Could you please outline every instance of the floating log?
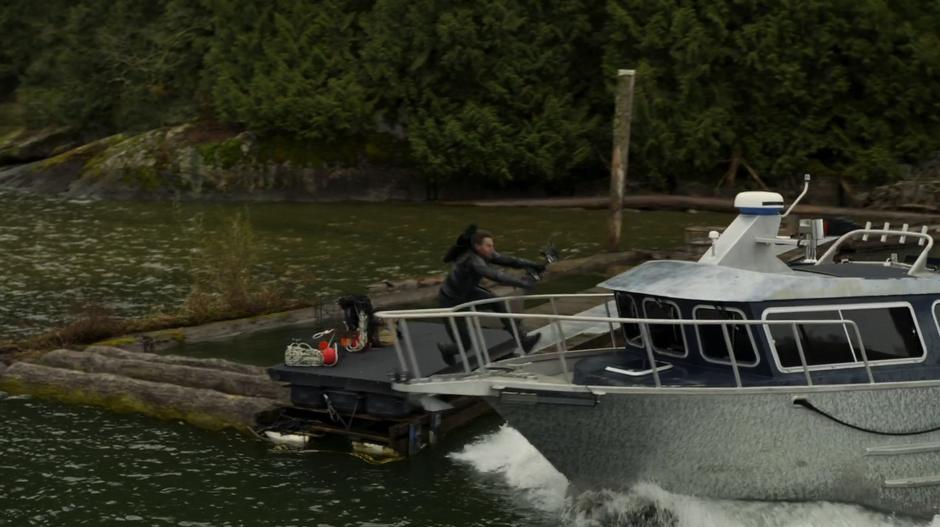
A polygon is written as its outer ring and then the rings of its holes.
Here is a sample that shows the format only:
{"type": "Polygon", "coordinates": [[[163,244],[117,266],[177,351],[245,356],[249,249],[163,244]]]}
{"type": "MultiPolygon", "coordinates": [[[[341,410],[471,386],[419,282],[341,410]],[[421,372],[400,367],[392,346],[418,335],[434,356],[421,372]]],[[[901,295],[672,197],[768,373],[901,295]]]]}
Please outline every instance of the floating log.
{"type": "MultiPolygon", "coordinates": [[[[623,206],[627,208],[657,210],[684,210],[691,209],[735,213],[732,197],[726,198],[668,195],[655,194],[624,196],[623,206]]],[[[588,197],[575,197],[457,201],[441,202],[445,205],[488,207],[540,207],[601,209],[609,206],[609,198],[602,196],[590,196],[588,197]]],[[[940,214],[897,210],[888,210],[869,208],[856,208],[821,206],[802,204],[794,208],[797,215],[818,217],[829,216],[846,216],[894,219],[918,219],[922,221],[934,221],[940,218],[940,214]]]]}
{"type": "MultiPolygon", "coordinates": [[[[183,387],[207,389],[229,394],[270,399],[286,404],[290,402],[289,389],[273,381],[261,370],[260,374],[252,375],[219,369],[176,364],[171,362],[143,360],[154,354],[124,352],[119,354],[111,352],[106,353],[82,352],[63,349],[47,352],[33,361],[46,366],[82,371],[88,373],[106,373],[154,382],[175,384],[183,387]]],[[[160,358],[169,358],[199,360],[185,357],[166,356],[160,358]]],[[[191,364],[202,364],[199,362],[186,361],[191,364]]]]}
{"type": "Polygon", "coordinates": [[[247,431],[261,419],[268,418],[281,408],[283,404],[271,399],[227,394],[212,390],[185,387],[172,384],[148,381],[104,373],[89,373],[25,362],[17,362],[5,369],[0,376],[0,390],[75,404],[87,404],[124,412],[134,412],[169,420],[182,420],[199,427],[210,429],[232,428],[247,431]]]}
{"type": "Polygon", "coordinates": [[[152,353],[130,351],[115,347],[95,345],[84,348],[88,352],[108,357],[119,359],[146,361],[156,363],[204,368],[243,374],[267,377],[265,368],[214,358],[199,358],[174,355],[163,355],[152,353]]]}

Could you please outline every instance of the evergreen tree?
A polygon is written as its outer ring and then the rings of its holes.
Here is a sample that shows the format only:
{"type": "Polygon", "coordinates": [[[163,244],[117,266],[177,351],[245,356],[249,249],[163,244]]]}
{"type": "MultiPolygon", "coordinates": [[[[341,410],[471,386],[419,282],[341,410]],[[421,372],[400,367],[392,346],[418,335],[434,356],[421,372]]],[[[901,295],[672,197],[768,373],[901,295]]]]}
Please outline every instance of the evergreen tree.
{"type": "Polygon", "coordinates": [[[165,0],[152,2],[87,0],[81,3],[64,6],[57,12],[44,14],[35,23],[47,29],[35,35],[34,44],[38,50],[20,79],[18,98],[28,109],[28,114],[36,125],[65,124],[92,136],[128,130],[140,130],[190,119],[196,112],[195,101],[206,38],[206,17],[197,4],[180,0],[165,0]]]}
{"type": "Polygon", "coordinates": [[[598,71],[597,36],[592,27],[590,2],[568,1],[521,4],[492,0],[467,3],[391,0],[379,0],[364,24],[369,38],[362,54],[366,71],[376,86],[382,86],[380,110],[385,121],[404,125],[413,158],[425,174],[437,180],[460,176],[501,181],[560,178],[593,159],[592,137],[601,121],[592,111],[592,88],[599,81],[584,74],[598,71]]]}
{"type": "Polygon", "coordinates": [[[324,0],[313,3],[303,0],[282,0],[260,3],[246,3],[235,0],[214,0],[212,4],[215,39],[207,60],[214,105],[221,117],[263,133],[286,133],[305,139],[333,140],[339,137],[352,137],[372,128],[373,96],[361,82],[357,55],[362,33],[358,25],[359,7],[354,0],[324,0]]]}
{"type": "Polygon", "coordinates": [[[607,70],[634,64],[639,67],[633,147],[634,167],[674,186],[675,178],[706,174],[714,177],[741,160],[771,180],[808,170],[837,173],[860,179],[883,177],[896,171],[899,163],[916,161],[940,146],[937,114],[922,105],[936,106],[937,98],[926,95],[938,89],[937,32],[937,5],[911,2],[792,0],[770,4],[749,0],[721,0],[704,4],[689,0],[632,0],[608,3],[612,21],[606,59],[607,70]]]}

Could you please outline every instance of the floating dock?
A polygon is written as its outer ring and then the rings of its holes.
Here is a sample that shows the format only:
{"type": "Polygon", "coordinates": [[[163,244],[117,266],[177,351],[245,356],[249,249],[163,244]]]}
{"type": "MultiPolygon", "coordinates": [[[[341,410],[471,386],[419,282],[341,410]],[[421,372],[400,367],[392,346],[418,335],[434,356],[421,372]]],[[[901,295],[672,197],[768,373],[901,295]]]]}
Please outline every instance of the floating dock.
{"type": "MultiPolygon", "coordinates": [[[[407,394],[393,390],[392,385],[401,375],[401,365],[396,348],[389,346],[356,353],[342,353],[339,362],[333,367],[295,367],[279,364],[267,370],[272,379],[289,385],[292,406],[283,410],[280,422],[270,424],[269,439],[278,440],[277,434],[289,433],[292,442],[296,446],[321,435],[342,436],[354,442],[366,442],[393,455],[411,455],[456,429],[489,412],[489,406],[477,398],[407,394]]],[[[416,366],[421,376],[463,372],[463,365],[449,366],[443,360],[436,344],[450,341],[441,322],[411,322],[408,326],[416,366]]],[[[585,345],[596,339],[610,339],[615,328],[605,323],[565,323],[532,329],[530,333],[543,335],[535,349],[552,351],[562,339],[569,346],[585,345]]],[[[590,293],[607,291],[594,289],[587,295],[566,295],[562,312],[585,316],[604,316],[617,311],[613,301],[590,296],[590,293]]],[[[502,328],[482,327],[491,361],[506,358],[518,351],[515,339],[502,328]]],[[[552,299],[525,311],[546,314],[558,312],[560,307],[552,299]]]]}
{"type": "MultiPolygon", "coordinates": [[[[400,455],[412,455],[452,431],[489,412],[489,406],[477,398],[416,396],[394,391],[391,384],[401,375],[399,359],[393,346],[352,353],[341,353],[338,363],[331,367],[301,367],[279,364],[267,370],[273,380],[289,384],[292,406],[283,410],[280,420],[258,430],[312,437],[326,434],[345,437],[355,442],[367,442],[400,455]]],[[[418,366],[423,375],[462,371],[462,366],[451,366],[445,363],[437,347],[438,342],[450,342],[442,323],[423,322],[409,325],[418,366]]],[[[489,347],[491,359],[503,358],[517,351],[515,341],[503,330],[484,328],[483,332],[487,342],[498,343],[489,347]]],[[[277,440],[273,432],[268,438],[277,440]]]]}

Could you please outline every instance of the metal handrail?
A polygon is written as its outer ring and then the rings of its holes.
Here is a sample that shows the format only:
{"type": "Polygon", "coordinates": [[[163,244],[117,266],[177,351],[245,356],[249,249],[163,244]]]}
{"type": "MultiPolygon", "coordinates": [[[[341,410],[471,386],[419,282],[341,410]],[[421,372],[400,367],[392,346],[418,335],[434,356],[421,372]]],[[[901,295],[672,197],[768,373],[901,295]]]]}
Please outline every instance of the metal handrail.
{"type": "Polygon", "coordinates": [[[446,308],[430,308],[382,311],[383,318],[398,318],[402,315],[406,315],[414,313],[445,313],[457,311],[491,303],[508,302],[522,299],[525,300],[545,300],[575,298],[613,298],[615,293],[574,293],[570,294],[543,294],[502,296],[472,301],[446,308]]]}
{"type": "MultiPolygon", "coordinates": [[[[443,313],[439,310],[423,309],[378,312],[374,315],[390,322],[395,318],[402,322],[414,320],[447,318],[449,324],[458,318],[473,319],[468,323],[472,345],[477,359],[478,369],[490,366],[491,362],[483,340],[479,318],[488,318],[522,320],[546,320],[560,336],[556,345],[559,362],[566,377],[569,370],[565,357],[570,351],[564,345],[560,322],[600,322],[610,324],[635,324],[639,326],[647,358],[652,366],[656,364],[648,325],[721,326],[737,388],[742,386],[739,366],[727,330],[727,326],[759,326],[792,325],[803,372],[809,386],[813,384],[810,373],[812,367],[808,365],[797,329],[797,325],[839,325],[851,328],[857,339],[864,369],[870,384],[875,382],[871,367],[858,325],[855,321],[847,319],[821,320],[795,319],[768,320],[733,319],[721,320],[682,319],[659,319],[523,313],[496,313],[473,311],[456,311],[443,313]]],[[[409,337],[403,334],[408,354],[414,368],[414,378],[422,378],[409,337]]],[[[395,344],[398,357],[405,372],[409,370],[396,335],[395,344]]],[[[458,344],[458,351],[463,361],[465,372],[469,372],[469,360],[462,344],[458,344]]],[[[652,367],[655,386],[662,386],[657,368],[652,367]]],[[[402,324],[404,332],[408,326],[402,324]]],[[[456,322],[452,326],[456,331],[456,322]]]]}
{"type": "MultiPolygon", "coordinates": [[[[827,262],[831,263],[840,245],[847,240],[860,235],[865,236],[873,234],[882,236],[884,242],[887,236],[898,236],[901,243],[909,236],[923,239],[927,242],[920,254],[908,271],[907,275],[914,275],[923,271],[930,251],[934,243],[933,237],[924,231],[920,232],[903,230],[879,229],[864,228],[851,231],[839,237],[818,260],[815,265],[819,265],[827,262]]],[[[921,242],[917,243],[920,247],[921,242]]]]}

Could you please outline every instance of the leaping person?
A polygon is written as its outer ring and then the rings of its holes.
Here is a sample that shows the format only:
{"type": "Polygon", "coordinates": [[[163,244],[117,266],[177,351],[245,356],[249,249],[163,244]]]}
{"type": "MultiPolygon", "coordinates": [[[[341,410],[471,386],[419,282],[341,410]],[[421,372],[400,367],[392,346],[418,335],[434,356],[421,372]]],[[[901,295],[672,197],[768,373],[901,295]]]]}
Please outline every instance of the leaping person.
{"type": "MultiPolygon", "coordinates": [[[[480,281],[484,277],[501,284],[510,285],[528,290],[534,286],[535,280],[516,277],[497,269],[489,264],[520,269],[527,269],[535,273],[544,272],[546,265],[497,253],[495,249],[493,234],[470,224],[444,258],[445,263],[453,263],[453,268],[446,278],[439,292],[439,306],[443,308],[453,307],[468,302],[479,300],[497,298],[492,292],[480,285],[480,281]]],[[[446,322],[445,327],[452,342],[447,344],[437,344],[444,360],[450,365],[455,365],[458,349],[451,325],[446,322]]],[[[516,324],[523,350],[529,352],[540,338],[540,334],[528,335],[520,324],[516,324]]],[[[471,345],[466,319],[455,318],[460,338],[465,350],[469,350],[471,345]]],[[[487,310],[500,313],[507,313],[503,302],[493,302],[478,305],[477,310],[487,310]]],[[[502,317],[501,322],[506,330],[513,334],[512,321],[502,317]]]]}

